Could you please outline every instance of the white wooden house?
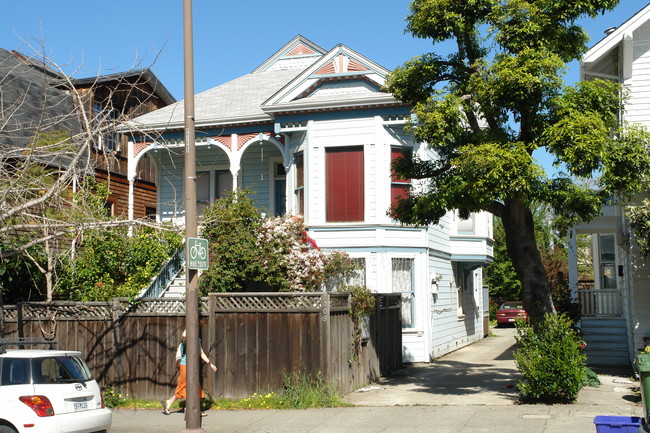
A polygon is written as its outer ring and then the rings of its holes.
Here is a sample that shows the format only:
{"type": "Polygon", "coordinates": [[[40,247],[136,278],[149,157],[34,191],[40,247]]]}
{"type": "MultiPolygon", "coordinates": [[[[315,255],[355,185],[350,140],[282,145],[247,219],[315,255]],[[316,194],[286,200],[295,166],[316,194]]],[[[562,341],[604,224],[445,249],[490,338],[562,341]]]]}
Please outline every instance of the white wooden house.
{"type": "MultiPolygon", "coordinates": [[[[650,263],[641,256],[625,214],[625,208],[636,203],[632,202],[625,205],[612,205],[603,207],[601,216],[589,222],[577,225],[570,231],[570,283],[574,296],[582,305],[582,326],[587,344],[588,362],[595,364],[629,364],[634,358],[639,349],[646,345],[645,338],[650,336],[650,263]],[[576,236],[582,234],[592,234],[593,282],[579,281],[576,245],[576,236]]],[[[622,115],[623,120],[650,126],[650,4],[617,28],[613,27],[608,30],[606,36],[592,47],[583,57],[580,64],[582,81],[600,78],[623,83],[629,92],[630,98],[622,115]]]]}
{"type": "MultiPolygon", "coordinates": [[[[423,188],[425,184],[392,178],[390,163],[405,148],[424,158],[435,157],[424,144],[418,143],[403,129],[411,109],[381,89],[388,70],[344,45],[325,50],[302,36],[297,36],[250,73],[195,96],[197,195],[199,210],[229,190],[247,186],[254,190],[257,204],[270,214],[292,213],[303,216],[312,236],[321,248],[345,250],[362,266],[356,280],[376,292],[401,292],[403,296],[403,361],[408,362],[425,362],[482,338],[488,333],[484,326],[485,298],[481,267],[492,260],[492,216],[485,213],[473,214],[469,220],[461,220],[451,211],[438,225],[426,227],[403,226],[386,215],[392,200],[409,188],[423,188]]],[[[134,130],[143,131],[130,144],[130,164],[135,174],[141,154],[153,155],[158,165],[158,218],[183,223],[183,101],[135,119],[134,130]]]]}

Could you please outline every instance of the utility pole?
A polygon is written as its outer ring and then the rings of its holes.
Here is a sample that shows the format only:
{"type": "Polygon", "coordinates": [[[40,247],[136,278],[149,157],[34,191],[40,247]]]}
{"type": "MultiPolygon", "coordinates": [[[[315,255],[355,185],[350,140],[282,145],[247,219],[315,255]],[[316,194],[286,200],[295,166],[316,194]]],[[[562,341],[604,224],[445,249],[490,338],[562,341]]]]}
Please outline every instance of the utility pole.
{"type": "MultiPolygon", "coordinates": [[[[197,230],[196,205],[196,170],[195,145],[194,92],[193,39],[192,6],[192,0],[183,0],[184,38],[184,127],[185,135],[184,172],[185,216],[186,235],[185,244],[187,249],[189,238],[196,238],[197,230]]],[[[198,270],[189,268],[189,260],[186,259],[186,351],[187,356],[186,375],[187,385],[186,394],[186,428],[183,432],[205,432],[200,425],[200,376],[199,360],[200,354],[199,329],[198,292],[198,270]]],[[[190,256],[186,253],[186,258],[190,256]]]]}

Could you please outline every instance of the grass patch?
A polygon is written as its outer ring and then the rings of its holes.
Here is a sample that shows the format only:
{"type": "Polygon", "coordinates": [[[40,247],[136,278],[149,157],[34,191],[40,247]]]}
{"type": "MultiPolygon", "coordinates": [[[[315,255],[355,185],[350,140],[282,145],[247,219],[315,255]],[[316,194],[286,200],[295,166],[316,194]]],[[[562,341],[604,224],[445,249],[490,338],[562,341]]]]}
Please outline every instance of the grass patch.
{"type": "MultiPolygon", "coordinates": [[[[241,399],[214,399],[209,396],[201,401],[202,410],[212,409],[216,410],[269,409],[299,409],[333,407],[345,407],[352,406],[344,401],[342,396],[333,384],[328,384],[320,372],[315,378],[297,373],[284,374],[284,389],[280,392],[256,393],[249,397],[241,399]]],[[[157,401],[134,399],[115,391],[113,387],[104,387],[104,393],[106,405],[112,408],[137,409],[161,409],[161,403],[157,401]]],[[[185,408],[185,401],[174,403],[170,409],[173,411],[185,408]]]]}

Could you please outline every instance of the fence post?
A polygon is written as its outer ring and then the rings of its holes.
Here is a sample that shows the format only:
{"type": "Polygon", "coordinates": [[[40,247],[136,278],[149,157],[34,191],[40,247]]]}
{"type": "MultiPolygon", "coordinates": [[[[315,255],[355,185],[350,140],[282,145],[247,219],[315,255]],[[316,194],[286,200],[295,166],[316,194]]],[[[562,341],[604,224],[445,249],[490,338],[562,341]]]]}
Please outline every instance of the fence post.
{"type": "Polygon", "coordinates": [[[330,294],[324,291],[321,295],[320,330],[320,344],[321,348],[320,355],[321,370],[323,375],[329,382],[333,379],[329,376],[330,369],[331,358],[330,341],[330,294]]]}
{"type": "MultiPolygon", "coordinates": [[[[17,308],[17,330],[18,338],[21,339],[24,337],[24,332],[23,325],[24,327],[23,312],[24,305],[23,302],[19,302],[16,304],[17,308]]],[[[25,349],[23,345],[21,345],[17,346],[21,349],[25,349]]]]}
{"type": "MultiPolygon", "coordinates": [[[[207,348],[207,354],[210,359],[215,360],[214,362],[217,363],[216,336],[217,319],[216,316],[216,293],[208,293],[208,336],[209,345],[207,348]]],[[[209,371],[208,374],[208,384],[207,388],[210,390],[210,394],[215,394],[216,388],[216,375],[209,371]]],[[[222,365],[218,365],[218,369],[222,369],[222,365]]]]}
{"type": "MultiPolygon", "coordinates": [[[[125,375],[122,363],[123,363],[124,351],[122,339],[121,325],[122,315],[120,309],[120,303],[119,298],[113,298],[112,315],[111,320],[112,318],[111,328],[113,329],[115,366],[116,366],[116,375],[110,380],[113,382],[116,380],[124,380],[125,375]]],[[[113,383],[106,383],[104,385],[113,385],[113,383]]]]}

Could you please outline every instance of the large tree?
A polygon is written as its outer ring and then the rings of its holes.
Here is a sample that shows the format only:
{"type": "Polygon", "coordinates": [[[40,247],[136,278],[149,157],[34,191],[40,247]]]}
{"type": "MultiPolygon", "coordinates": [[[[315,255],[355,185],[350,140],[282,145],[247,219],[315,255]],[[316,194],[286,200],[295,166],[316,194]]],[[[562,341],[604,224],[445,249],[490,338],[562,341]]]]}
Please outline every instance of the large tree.
{"type": "Polygon", "coordinates": [[[449,210],[458,208],[462,217],[476,211],[488,211],[502,219],[507,249],[522,285],[523,302],[534,323],[540,323],[546,313],[554,311],[552,296],[536,241],[532,210],[535,203],[547,203],[565,224],[599,215],[601,203],[609,197],[623,198],[639,190],[650,165],[645,131],[638,127],[620,124],[619,117],[625,100],[618,83],[597,80],[566,87],[563,78],[566,63],[579,58],[586,51],[587,33],[575,23],[580,18],[593,17],[615,7],[619,0],[465,0],[416,0],[411,3],[406,30],[418,38],[430,38],[435,43],[452,42],[455,48],[449,56],[428,53],[410,60],[392,72],[386,88],[402,101],[412,104],[416,120],[411,126],[417,139],[428,144],[438,159],[425,161],[405,155],[393,167],[404,176],[423,180],[423,186],[391,209],[392,215],[405,223],[418,224],[436,223],[449,210]],[[540,151],[549,152],[561,170],[554,174],[547,173],[535,158],[540,151]],[[596,189],[585,188],[581,179],[595,177],[596,189]]]}

